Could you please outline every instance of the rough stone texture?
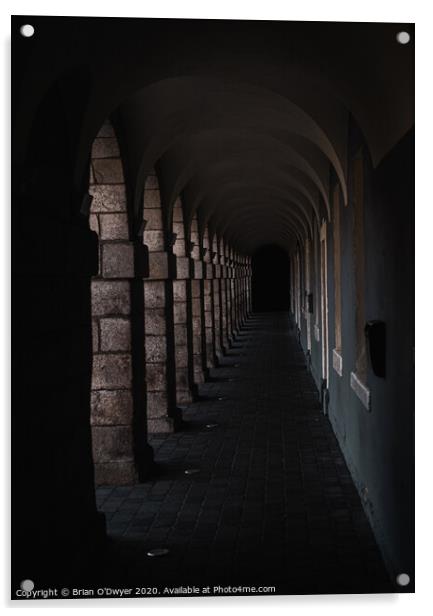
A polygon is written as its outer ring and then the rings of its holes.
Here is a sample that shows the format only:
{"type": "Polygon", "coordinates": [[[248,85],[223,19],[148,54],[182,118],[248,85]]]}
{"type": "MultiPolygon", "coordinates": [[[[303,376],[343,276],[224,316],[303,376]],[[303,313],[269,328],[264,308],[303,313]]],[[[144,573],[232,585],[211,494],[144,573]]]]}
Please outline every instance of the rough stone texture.
{"type": "Polygon", "coordinates": [[[167,416],[157,418],[148,418],[148,425],[149,433],[154,434],[163,434],[172,433],[174,429],[173,419],[167,416]]]}
{"type": "Polygon", "coordinates": [[[93,176],[96,184],[121,184],[123,181],[123,169],[121,160],[117,158],[101,158],[93,161],[92,165],[93,169],[93,176]]]}
{"type": "Polygon", "coordinates": [[[144,285],[144,299],[146,308],[165,308],[165,286],[164,282],[160,281],[154,281],[154,282],[145,280],[144,285]]]}
{"type": "Polygon", "coordinates": [[[99,350],[99,325],[97,320],[93,318],[92,325],[92,347],[93,353],[97,353],[99,350]]]}
{"type": "Polygon", "coordinates": [[[145,313],[145,331],[146,335],[161,335],[165,334],[166,330],[166,316],[164,308],[154,308],[152,309],[148,307],[145,313]]]}
{"type": "Polygon", "coordinates": [[[178,279],[188,279],[190,276],[190,262],[189,258],[177,257],[176,262],[176,274],[178,279]]]}
{"type": "Polygon", "coordinates": [[[186,346],[187,344],[187,334],[186,325],[183,321],[182,323],[175,324],[174,330],[176,343],[176,346],[186,346]]]}
{"type": "Polygon", "coordinates": [[[93,426],[92,435],[94,462],[113,462],[117,460],[132,461],[132,430],[130,426],[93,426]]]}
{"type": "Polygon", "coordinates": [[[162,232],[163,225],[162,224],[162,216],[160,204],[158,204],[158,207],[153,209],[149,208],[145,209],[143,213],[143,217],[146,222],[145,229],[144,231],[146,235],[146,242],[147,244],[148,231],[157,231],[162,232]]]}
{"type": "Polygon", "coordinates": [[[130,355],[122,354],[96,354],[93,358],[92,385],[92,390],[103,389],[128,389],[131,385],[131,359],[130,355]]]}
{"type": "Polygon", "coordinates": [[[165,336],[146,336],[146,350],[145,348],[146,356],[146,362],[155,363],[165,363],[167,356],[167,341],[165,336]]]}
{"type": "Polygon", "coordinates": [[[147,230],[146,226],[146,230],[143,236],[143,241],[148,247],[150,252],[160,251],[163,252],[165,247],[164,242],[164,232],[160,230],[147,230]]]}
{"type": "Polygon", "coordinates": [[[117,547],[106,561],[106,571],[116,583],[158,585],[165,586],[170,584],[275,585],[277,592],[294,594],[391,592],[392,588],[358,495],[327,418],[322,414],[313,380],[306,368],[304,357],[286,315],[254,315],[238,338],[235,350],[225,360],[225,365],[211,372],[217,380],[202,386],[199,391],[209,399],[191,405],[185,414],[191,430],[168,435],[154,435],[151,440],[156,459],[164,472],[152,481],[122,489],[103,487],[97,491],[98,505],[107,515],[108,529],[117,547]],[[166,547],[171,551],[163,560],[148,559],[144,547],[166,547]],[[189,468],[198,468],[200,473],[187,476],[183,471],[189,468]],[[212,431],[206,428],[207,423],[218,423],[212,431]]]}
{"type": "Polygon", "coordinates": [[[91,208],[93,213],[106,212],[122,212],[126,211],[126,193],[124,185],[94,185],[89,187],[89,193],[93,195],[93,199],[91,208]]]}
{"type": "Polygon", "coordinates": [[[203,278],[203,263],[200,261],[194,260],[193,265],[194,263],[194,277],[195,279],[199,279],[203,278]]]}
{"type": "Polygon", "coordinates": [[[132,421],[133,405],[131,391],[125,390],[114,391],[110,390],[98,390],[91,393],[91,406],[92,410],[91,421],[93,425],[127,425],[132,421]]]}
{"type": "MultiPolygon", "coordinates": [[[[157,392],[153,391],[149,391],[147,395],[147,403],[148,421],[149,423],[152,419],[159,418],[163,418],[168,419],[167,412],[166,413],[167,405],[167,395],[165,391],[161,391],[157,392]]],[[[148,423],[148,426],[150,429],[150,424],[148,423]]]]}
{"type": "Polygon", "coordinates": [[[166,369],[164,364],[156,364],[150,363],[146,365],[146,380],[147,388],[148,392],[153,391],[166,391],[166,369]]]}
{"type": "Polygon", "coordinates": [[[126,315],[130,313],[130,291],[128,281],[118,281],[92,280],[92,315],[106,315],[117,314],[126,315]]]}
{"type": "Polygon", "coordinates": [[[114,462],[109,462],[95,463],[95,485],[108,485],[125,486],[135,484],[138,480],[138,475],[134,463],[131,461],[117,460],[114,462]]]}
{"type": "Polygon", "coordinates": [[[115,158],[120,156],[120,153],[116,137],[100,138],[99,137],[94,140],[92,148],[92,159],[115,158]]]}
{"type": "Polygon", "coordinates": [[[100,351],[126,351],[131,349],[131,327],[129,319],[115,318],[102,318],[100,321],[100,330],[101,338],[100,351]]]}
{"type": "Polygon", "coordinates": [[[146,189],[144,193],[144,206],[145,212],[144,217],[146,220],[146,214],[148,209],[156,209],[160,208],[160,193],[158,189],[149,190],[146,185],[146,189]]]}
{"type": "Polygon", "coordinates": [[[121,213],[117,214],[99,214],[99,222],[100,228],[99,235],[101,240],[128,240],[129,234],[127,217],[126,213],[121,213]]]}
{"type": "Polygon", "coordinates": [[[132,278],[134,275],[134,255],[132,243],[109,243],[107,242],[102,245],[102,274],[104,278],[132,278]]]}
{"type": "Polygon", "coordinates": [[[149,279],[168,279],[168,256],[166,252],[149,252],[149,279]]]}

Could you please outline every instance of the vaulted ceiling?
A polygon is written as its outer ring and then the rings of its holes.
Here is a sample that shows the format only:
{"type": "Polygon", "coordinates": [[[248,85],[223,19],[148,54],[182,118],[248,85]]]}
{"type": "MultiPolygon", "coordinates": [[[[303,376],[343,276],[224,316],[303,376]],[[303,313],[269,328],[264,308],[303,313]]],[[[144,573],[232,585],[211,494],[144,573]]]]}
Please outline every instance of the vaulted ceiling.
{"type": "MultiPolygon", "coordinates": [[[[312,219],[329,215],[329,176],[332,168],[341,186],[343,199],[347,200],[347,131],[351,115],[363,134],[375,167],[413,125],[412,81],[413,45],[398,45],[395,34],[403,29],[414,33],[411,24],[368,24],[175,20],[63,20],[63,37],[50,30],[46,20],[35,30],[44,43],[34,41],[33,56],[27,58],[26,70],[40,73],[33,96],[23,105],[22,141],[26,140],[26,120],[31,110],[66,64],[81,77],[85,105],[77,142],[75,178],[80,183],[93,139],[104,119],[115,112],[121,131],[128,182],[135,211],[139,214],[146,176],[154,167],[159,177],[163,207],[168,223],[175,200],[181,194],[188,220],[197,213],[199,226],[226,238],[239,252],[251,254],[261,244],[276,243],[288,248],[311,233],[312,219]],[[56,57],[49,56],[48,39],[56,48],[56,57]]],[[[65,107],[75,112],[65,90],[65,107]]]]}

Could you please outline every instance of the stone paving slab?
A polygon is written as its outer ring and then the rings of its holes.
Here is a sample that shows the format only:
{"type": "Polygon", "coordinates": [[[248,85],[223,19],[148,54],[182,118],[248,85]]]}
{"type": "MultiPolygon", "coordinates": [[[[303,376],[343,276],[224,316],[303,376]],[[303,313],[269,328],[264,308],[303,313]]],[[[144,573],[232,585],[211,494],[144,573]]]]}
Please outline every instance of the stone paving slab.
{"type": "Polygon", "coordinates": [[[98,487],[97,506],[106,516],[108,531],[112,538],[101,576],[104,582],[144,585],[215,584],[276,585],[277,592],[287,594],[392,592],[392,588],[359,498],[329,422],[322,414],[315,385],[307,369],[303,353],[291,329],[287,314],[258,314],[250,318],[220,367],[211,371],[212,380],[199,388],[204,399],[190,405],[185,412],[186,430],[173,434],[152,436],[151,443],[160,472],[153,481],[129,487],[98,487]],[[148,549],[169,548],[169,554],[158,559],[146,556],[148,549]],[[186,469],[197,469],[196,473],[185,475],[186,469]]]}

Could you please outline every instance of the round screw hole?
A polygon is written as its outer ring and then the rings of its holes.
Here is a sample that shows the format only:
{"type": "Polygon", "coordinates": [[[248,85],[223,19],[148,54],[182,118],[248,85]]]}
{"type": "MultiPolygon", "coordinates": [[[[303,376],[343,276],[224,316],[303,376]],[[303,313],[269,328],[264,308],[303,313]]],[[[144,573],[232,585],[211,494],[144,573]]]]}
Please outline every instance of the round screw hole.
{"type": "Polygon", "coordinates": [[[29,24],[25,24],[20,27],[20,33],[23,37],[28,38],[33,36],[35,31],[35,30],[33,26],[29,24]]]}
{"type": "Polygon", "coordinates": [[[400,31],[402,32],[397,33],[396,38],[398,43],[404,45],[408,44],[410,42],[410,38],[411,38],[409,33],[405,31],[400,31]]]}
{"type": "Polygon", "coordinates": [[[35,585],[33,581],[29,579],[24,579],[26,580],[21,581],[20,586],[21,590],[25,591],[26,592],[31,592],[34,588],[35,585]]]}
{"type": "Polygon", "coordinates": [[[410,582],[410,577],[409,575],[405,573],[402,573],[398,575],[396,579],[398,585],[401,586],[407,586],[410,582]]]}

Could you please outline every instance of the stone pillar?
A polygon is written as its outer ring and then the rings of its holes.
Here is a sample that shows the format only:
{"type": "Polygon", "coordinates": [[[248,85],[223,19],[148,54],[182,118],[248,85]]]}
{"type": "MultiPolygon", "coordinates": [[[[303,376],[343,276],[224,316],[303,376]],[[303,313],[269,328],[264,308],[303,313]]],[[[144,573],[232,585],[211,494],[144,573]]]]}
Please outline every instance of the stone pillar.
{"type": "Polygon", "coordinates": [[[228,349],[231,345],[233,340],[233,300],[232,277],[233,274],[231,264],[230,254],[230,250],[227,244],[224,244],[225,268],[225,272],[226,276],[225,280],[226,290],[227,321],[227,337],[228,349]]]}
{"type": "Polygon", "coordinates": [[[164,230],[159,187],[156,175],[148,175],[145,185],[143,207],[143,219],[144,223],[143,240],[149,251],[149,276],[144,280],[145,330],[145,355],[148,428],[151,433],[170,432],[178,428],[181,419],[179,410],[176,406],[176,388],[173,305],[172,265],[169,254],[166,249],[166,234],[164,230]]]}
{"type": "Polygon", "coordinates": [[[193,380],[190,384],[189,365],[189,355],[191,331],[188,325],[188,284],[190,276],[190,267],[189,260],[186,256],[186,249],[185,234],[182,205],[179,197],[173,206],[173,250],[176,260],[176,277],[173,281],[173,301],[175,356],[176,384],[176,397],[177,405],[186,405],[192,402],[192,388],[193,380]]]}
{"type": "MultiPolygon", "coordinates": [[[[105,124],[93,144],[89,193],[94,196],[90,212],[90,226],[99,235],[99,272],[91,284],[92,310],[93,359],[91,394],[91,417],[95,480],[97,484],[128,484],[136,482],[145,471],[137,466],[136,451],[147,452],[148,462],[151,463],[151,450],[147,444],[147,435],[145,426],[142,432],[134,430],[134,421],[133,372],[131,348],[131,285],[137,275],[142,276],[143,272],[136,271],[136,254],[141,248],[130,242],[125,189],[122,166],[116,138],[111,125],[105,124]]],[[[140,463],[147,465],[143,455],[140,463]]]]}
{"type": "Polygon", "coordinates": [[[200,246],[196,214],[194,216],[191,224],[190,235],[190,239],[187,245],[187,248],[190,255],[190,278],[187,289],[189,313],[188,318],[189,318],[192,341],[191,347],[192,357],[192,372],[193,392],[196,396],[198,385],[204,382],[205,378],[203,358],[202,328],[202,318],[201,281],[203,277],[203,266],[200,256],[200,246]]]}
{"type": "Polygon", "coordinates": [[[238,333],[237,322],[237,305],[236,282],[236,273],[234,261],[234,253],[232,248],[230,248],[229,253],[229,259],[230,273],[229,277],[230,281],[230,301],[231,323],[231,331],[230,333],[232,341],[238,333]]]}
{"type": "Polygon", "coordinates": [[[211,255],[213,272],[212,287],[212,307],[214,332],[214,345],[215,365],[221,360],[223,352],[222,329],[221,281],[221,267],[219,261],[219,255],[217,238],[215,234],[212,243],[212,250],[211,255]]]}
{"type": "Polygon", "coordinates": [[[220,272],[219,284],[220,288],[221,314],[221,344],[223,353],[226,353],[229,347],[228,328],[228,317],[227,294],[227,268],[225,262],[224,247],[224,243],[223,239],[220,239],[218,249],[219,254],[220,272]]]}
{"type": "Polygon", "coordinates": [[[203,277],[201,281],[201,298],[202,320],[202,327],[203,359],[205,374],[208,375],[210,369],[214,367],[215,363],[214,340],[213,303],[213,269],[211,261],[211,253],[208,230],[206,226],[203,235],[201,254],[203,265],[203,277]]]}

